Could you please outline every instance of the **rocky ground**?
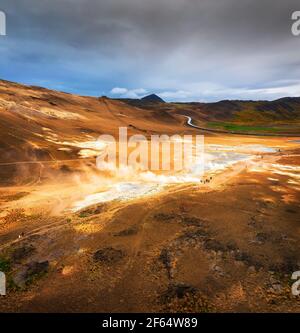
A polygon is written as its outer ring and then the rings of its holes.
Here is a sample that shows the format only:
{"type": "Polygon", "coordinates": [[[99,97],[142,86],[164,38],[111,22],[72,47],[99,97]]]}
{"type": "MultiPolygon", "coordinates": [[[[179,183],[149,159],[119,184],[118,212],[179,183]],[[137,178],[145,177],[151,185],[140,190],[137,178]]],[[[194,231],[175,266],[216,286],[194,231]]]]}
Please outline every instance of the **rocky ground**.
{"type": "MultiPolygon", "coordinates": [[[[238,175],[213,179],[208,185],[179,185],[147,198],[141,198],[126,202],[113,201],[92,206],[75,213],[65,213],[52,216],[40,210],[30,212],[16,208],[2,215],[0,234],[1,245],[0,270],[5,271],[8,278],[8,295],[0,300],[0,311],[45,312],[140,312],[144,311],[177,312],[300,312],[300,298],[291,294],[292,273],[300,269],[300,236],[299,185],[294,185],[300,171],[286,172],[275,173],[273,165],[296,166],[300,164],[298,150],[282,155],[278,154],[253,167],[239,169],[238,175]]],[[[1,191],[1,203],[20,202],[29,194],[25,192],[9,193],[1,191]]],[[[232,175],[233,170],[227,170],[228,175],[232,175]]]]}
{"type": "MultiPolygon", "coordinates": [[[[185,104],[134,105],[104,97],[96,98],[79,96],[0,80],[0,270],[7,274],[7,296],[0,298],[0,312],[179,312],[280,312],[300,312],[300,298],[291,294],[292,272],[300,269],[300,160],[299,137],[272,137],[244,136],[206,132],[186,125],[186,114],[202,126],[202,119],[222,120],[232,108],[232,103],[222,102],[210,106],[209,114],[203,105],[185,104]],[[238,162],[217,173],[207,174],[201,183],[185,183],[160,187],[150,195],[80,206],[80,210],[74,210],[74,204],[118,181],[109,175],[100,176],[95,166],[95,157],[99,155],[99,134],[117,135],[120,127],[128,127],[128,135],[141,134],[148,138],[153,134],[205,134],[205,143],[216,150],[210,153],[223,157],[221,150],[233,154],[240,148],[239,154],[251,154],[251,160],[238,162]]],[[[290,99],[272,103],[272,118],[263,119],[270,124],[282,125],[275,134],[297,135],[299,101],[290,99]],[[278,105],[287,112],[276,112],[278,105]],[[281,114],[289,115],[281,120],[281,114]]],[[[235,113],[245,118],[233,120],[244,123],[249,120],[258,121],[256,108],[254,113],[235,113]]],[[[135,181],[138,175],[134,174],[129,181],[135,181]]],[[[261,110],[260,115],[269,115],[261,110]]]]}

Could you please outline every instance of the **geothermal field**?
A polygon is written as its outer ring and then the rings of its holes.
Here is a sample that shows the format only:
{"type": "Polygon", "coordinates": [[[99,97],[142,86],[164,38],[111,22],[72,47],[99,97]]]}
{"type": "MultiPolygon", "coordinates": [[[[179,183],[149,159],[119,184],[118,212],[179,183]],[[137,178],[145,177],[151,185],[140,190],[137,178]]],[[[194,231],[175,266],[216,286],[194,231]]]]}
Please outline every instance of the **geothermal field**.
{"type": "Polygon", "coordinates": [[[261,115],[255,124],[248,121],[247,114],[257,112],[255,102],[247,102],[247,111],[238,100],[240,111],[231,113],[232,105],[225,101],[213,105],[198,103],[187,104],[86,97],[4,81],[0,82],[0,271],[5,272],[7,279],[7,296],[0,301],[0,312],[281,312],[297,312],[300,308],[300,300],[291,293],[292,273],[300,269],[300,139],[299,98],[260,103],[261,115]],[[147,146],[152,135],[202,135],[204,145],[193,143],[193,149],[201,148],[201,159],[190,168],[178,171],[135,170],[128,166],[108,164],[106,170],[97,169],[97,157],[103,153],[107,143],[101,139],[102,134],[116,137],[119,148],[118,135],[120,127],[127,128],[128,136],[142,135],[147,146]],[[230,118],[223,119],[223,108],[230,108],[230,118]],[[272,107],[281,108],[282,119],[276,112],[272,116],[272,107]]]}

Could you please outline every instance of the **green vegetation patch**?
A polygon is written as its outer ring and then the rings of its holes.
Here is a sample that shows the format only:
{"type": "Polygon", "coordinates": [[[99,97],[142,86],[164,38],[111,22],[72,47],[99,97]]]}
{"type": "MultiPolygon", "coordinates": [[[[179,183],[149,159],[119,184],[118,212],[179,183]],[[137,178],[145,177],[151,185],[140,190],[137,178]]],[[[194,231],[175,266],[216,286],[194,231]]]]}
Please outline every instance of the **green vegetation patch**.
{"type": "Polygon", "coordinates": [[[11,269],[11,264],[10,260],[4,257],[0,257],[0,271],[5,272],[5,273],[10,271],[11,269]]]}
{"type": "Polygon", "coordinates": [[[208,122],[208,126],[211,128],[215,128],[234,132],[246,132],[244,133],[251,132],[279,132],[278,128],[274,128],[262,126],[258,126],[244,125],[231,123],[219,122],[208,122]]]}

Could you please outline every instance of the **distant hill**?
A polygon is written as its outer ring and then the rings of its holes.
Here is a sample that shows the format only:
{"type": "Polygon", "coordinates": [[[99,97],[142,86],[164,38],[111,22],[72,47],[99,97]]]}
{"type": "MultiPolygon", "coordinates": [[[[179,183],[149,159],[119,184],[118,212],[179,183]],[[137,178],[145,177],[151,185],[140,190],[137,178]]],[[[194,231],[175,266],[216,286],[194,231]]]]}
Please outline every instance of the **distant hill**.
{"type": "Polygon", "coordinates": [[[282,98],[272,101],[235,100],[226,100],[210,103],[201,103],[197,102],[185,103],[166,103],[159,96],[152,94],[141,99],[119,99],[130,105],[147,109],[152,109],[154,103],[156,109],[173,113],[189,115],[196,119],[206,121],[222,121],[254,123],[262,123],[274,121],[288,122],[296,120],[296,121],[300,121],[300,97],[288,97],[282,98]]]}
{"type": "Polygon", "coordinates": [[[165,101],[157,95],[155,94],[151,94],[147,96],[146,96],[140,99],[143,101],[149,102],[152,103],[165,103],[165,101]]]}
{"type": "Polygon", "coordinates": [[[78,155],[78,151],[74,148],[67,150],[59,148],[65,148],[63,142],[76,141],[79,136],[86,135],[98,136],[103,133],[115,134],[120,126],[128,126],[132,132],[149,134],[154,131],[162,133],[179,133],[187,129],[186,119],[182,116],[190,116],[196,126],[219,131],[260,134],[268,133],[277,134],[291,134],[300,135],[300,97],[288,97],[270,101],[258,101],[226,100],[213,103],[172,103],[164,102],[159,96],[152,94],[141,99],[123,99],[115,100],[104,96],[99,98],[82,96],[55,91],[40,87],[28,86],[6,81],[0,79],[0,161],[9,159],[14,160],[21,157],[25,159],[33,156],[44,156],[49,159],[48,153],[59,158],[70,158],[78,155]],[[48,148],[43,150],[43,146],[48,148]]]}
{"type": "Polygon", "coordinates": [[[231,100],[224,100],[212,103],[166,103],[164,109],[168,106],[168,112],[183,115],[187,115],[193,118],[196,124],[206,128],[212,128],[218,130],[224,130],[230,132],[265,133],[291,133],[300,134],[300,97],[285,97],[273,101],[231,100]]]}
{"type": "Polygon", "coordinates": [[[294,97],[292,98],[283,98],[272,101],[249,101],[231,100],[233,101],[226,100],[214,103],[202,104],[200,107],[201,111],[207,114],[207,116],[213,120],[226,120],[246,122],[256,122],[279,121],[300,120],[300,97],[294,97]]]}
{"type": "Polygon", "coordinates": [[[154,110],[172,115],[187,115],[193,118],[195,124],[202,127],[231,132],[235,131],[252,133],[282,133],[289,134],[294,133],[300,135],[300,97],[285,97],[272,101],[260,100],[262,101],[246,100],[223,100],[216,102],[209,103],[193,102],[175,102],[171,103],[165,102],[161,102],[161,98],[153,94],[140,99],[120,99],[128,105],[148,110],[154,110]]]}
{"type": "Polygon", "coordinates": [[[120,98],[117,100],[124,102],[129,105],[141,108],[148,109],[152,109],[154,104],[156,106],[165,104],[168,105],[164,100],[157,95],[155,94],[151,94],[149,95],[144,97],[140,99],[126,98],[120,98]]]}

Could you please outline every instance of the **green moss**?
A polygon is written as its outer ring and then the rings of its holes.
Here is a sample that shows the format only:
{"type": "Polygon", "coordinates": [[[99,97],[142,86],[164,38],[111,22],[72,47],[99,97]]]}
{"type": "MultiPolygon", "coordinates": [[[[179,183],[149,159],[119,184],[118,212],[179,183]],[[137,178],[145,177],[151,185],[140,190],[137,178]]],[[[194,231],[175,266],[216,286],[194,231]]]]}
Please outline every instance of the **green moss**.
{"type": "Polygon", "coordinates": [[[9,259],[2,257],[0,257],[0,271],[4,272],[5,273],[9,272],[11,269],[11,263],[9,259]]]}
{"type": "Polygon", "coordinates": [[[14,282],[13,278],[9,275],[7,277],[7,288],[8,292],[15,292],[21,290],[21,288],[14,282]]]}
{"type": "Polygon", "coordinates": [[[80,218],[85,218],[90,216],[90,214],[89,213],[84,211],[85,212],[81,212],[79,215],[80,218]]]}
{"type": "Polygon", "coordinates": [[[42,272],[35,274],[30,275],[27,279],[25,284],[26,284],[27,287],[31,286],[31,285],[36,283],[39,280],[46,276],[48,273],[49,272],[45,271],[43,272],[42,272]]]}
{"type": "Polygon", "coordinates": [[[48,274],[49,264],[48,260],[44,262],[36,262],[31,265],[28,269],[26,273],[26,286],[29,286],[46,275],[48,274]]]}
{"type": "Polygon", "coordinates": [[[246,132],[244,133],[251,132],[278,132],[278,129],[276,128],[267,127],[263,126],[258,126],[244,125],[232,123],[218,122],[210,122],[209,121],[208,126],[212,128],[217,128],[222,129],[227,131],[238,132],[246,132]]]}

